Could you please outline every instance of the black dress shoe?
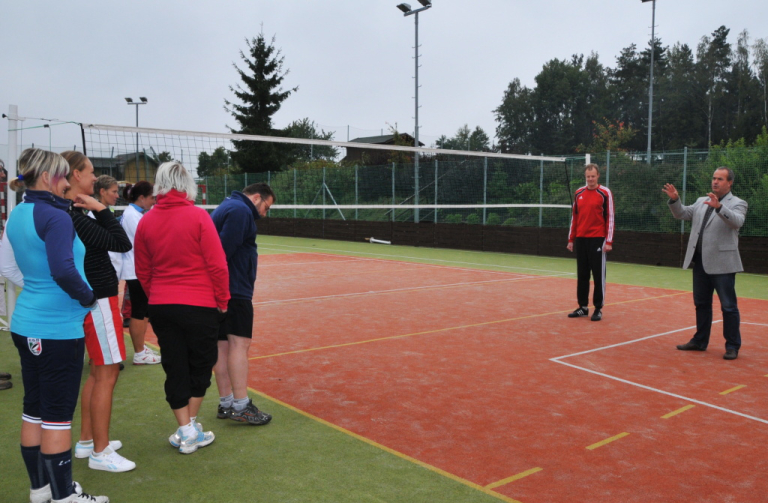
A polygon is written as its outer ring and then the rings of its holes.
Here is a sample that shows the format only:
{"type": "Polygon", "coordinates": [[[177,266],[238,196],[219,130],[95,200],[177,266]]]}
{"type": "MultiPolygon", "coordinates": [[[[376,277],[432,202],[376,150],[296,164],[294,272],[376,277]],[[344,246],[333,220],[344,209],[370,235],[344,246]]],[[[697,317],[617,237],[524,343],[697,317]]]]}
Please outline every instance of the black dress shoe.
{"type": "Polygon", "coordinates": [[[0,372],[0,380],[10,380],[12,377],[10,373],[2,372],[0,372]]]}
{"type": "Polygon", "coordinates": [[[680,345],[676,346],[678,350],[687,351],[705,351],[706,349],[707,348],[703,348],[692,342],[687,342],[687,343],[680,345]]]}
{"type": "Polygon", "coordinates": [[[723,359],[728,360],[733,360],[737,359],[738,355],[738,351],[734,349],[727,349],[724,355],[723,354],[723,359]]]}

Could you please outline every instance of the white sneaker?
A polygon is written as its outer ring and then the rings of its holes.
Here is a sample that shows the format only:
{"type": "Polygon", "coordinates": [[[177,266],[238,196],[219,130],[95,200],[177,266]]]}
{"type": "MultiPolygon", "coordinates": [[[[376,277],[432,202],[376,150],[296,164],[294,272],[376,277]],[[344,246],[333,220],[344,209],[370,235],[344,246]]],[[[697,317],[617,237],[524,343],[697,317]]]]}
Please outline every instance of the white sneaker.
{"type": "Polygon", "coordinates": [[[146,349],[143,356],[139,356],[138,354],[134,354],[133,359],[133,365],[150,365],[157,364],[161,363],[161,356],[151,352],[147,349],[146,349]]]}
{"type": "Polygon", "coordinates": [[[48,484],[42,488],[36,489],[30,489],[30,503],[50,503],[52,496],[50,484],[48,484]]]}
{"type": "MultiPolygon", "coordinates": [[[[180,447],[181,440],[180,429],[177,429],[169,438],[169,442],[172,447],[176,448],[180,447]]],[[[201,424],[195,421],[195,427],[198,432],[202,432],[203,428],[201,424]]]]}
{"type": "Polygon", "coordinates": [[[204,447],[212,443],[215,439],[215,435],[210,431],[206,432],[200,431],[196,431],[197,434],[188,437],[184,437],[179,429],[178,433],[181,439],[179,450],[182,454],[188,454],[193,453],[200,447],[204,447]]]}
{"type": "Polygon", "coordinates": [[[144,348],[145,352],[151,353],[151,354],[155,355],[160,356],[160,353],[159,353],[150,347],[149,347],[145,345],[144,348]]]}
{"type": "MultiPolygon", "coordinates": [[[[75,446],[75,457],[81,459],[88,458],[92,454],[93,450],[93,442],[89,445],[83,445],[78,441],[75,446]]],[[[112,450],[117,451],[123,446],[120,440],[111,440],[108,445],[112,450]]]]}
{"type": "Polygon", "coordinates": [[[96,470],[100,470],[114,472],[124,472],[132,470],[136,468],[136,464],[117,453],[108,446],[102,453],[92,453],[89,457],[89,468],[96,470]]]}
{"type": "Polygon", "coordinates": [[[74,492],[66,498],[59,500],[50,500],[54,503],[109,503],[110,499],[106,496],[92,496],[84,492],[83,491],[79,483],[73,482],[74,492]]]}

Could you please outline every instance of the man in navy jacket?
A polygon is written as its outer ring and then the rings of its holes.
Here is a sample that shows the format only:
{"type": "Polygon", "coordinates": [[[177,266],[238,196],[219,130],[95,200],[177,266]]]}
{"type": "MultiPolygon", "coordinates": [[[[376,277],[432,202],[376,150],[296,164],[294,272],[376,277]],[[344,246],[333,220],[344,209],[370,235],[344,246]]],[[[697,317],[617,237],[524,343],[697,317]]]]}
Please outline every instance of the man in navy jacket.
{"type": "Polygon", "coordinates": [[[219,354],[217,363],[214,368],[220,399],[217,415],[219,419],[229,418],[236,421],[256,425],[268,424],[271,420],[271,415],[259,410],[248,397],[247,391],[248,369],[248,351],[252,340],[253,320],[253,296],[257,270],[258,255],[256,242],[257,230],[256,221],[265,215],[275,200],[275,194],[266,183],[255,183],[244,188],[241,192],[235,191],[211,214],[225,252],[229,271],[230,293],[231,297],[225,319],[220,328],[218,347],[219,354]]]}

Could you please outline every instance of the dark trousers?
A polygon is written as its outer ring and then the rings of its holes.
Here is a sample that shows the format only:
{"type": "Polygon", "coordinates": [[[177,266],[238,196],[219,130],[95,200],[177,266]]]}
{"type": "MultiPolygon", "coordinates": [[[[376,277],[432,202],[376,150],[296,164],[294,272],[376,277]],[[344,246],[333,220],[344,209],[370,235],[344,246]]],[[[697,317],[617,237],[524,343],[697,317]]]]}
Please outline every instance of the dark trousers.
{"type": "Polygon", "coordinates": [[[601,237],[589,238],[582,238],[576,237],[574,241],[574,250],[577,261],[577,299],[580,307],[589,306],[590,273],[594,282],[593,303],[595,309],[603,308],[605,289],[605,276],[606,254],[604,250],[605,238],[601,237]]]}
{"type": "Polygon", "coordinates": [[[691,341],[703,348],[707,347],[709,342],[713,315],[713,292],[717,291],[721,306],[723,318],[723,334],[726,341],[725,348],[739,350],[741,345],[740,324],[740,316],[735,289],[735,273],[721,274],[707,274],[701,264],[701,260],[697,260],[694,265],[693,272],[693,295],[696,312],[697,331],[691,341]]]}
{"type": "Polygon", "coordinates": [[[187,406],[191,397],[203,397],[211,383],[212,370],[217,361],[218,355],[217,341],[221,315],[216,308],[172,304],[170,305],[149,305],[149,315],[161,349],[162,365],[166,375],[165,387],[166,399],[172,409],[178,409],[187,406]]]}

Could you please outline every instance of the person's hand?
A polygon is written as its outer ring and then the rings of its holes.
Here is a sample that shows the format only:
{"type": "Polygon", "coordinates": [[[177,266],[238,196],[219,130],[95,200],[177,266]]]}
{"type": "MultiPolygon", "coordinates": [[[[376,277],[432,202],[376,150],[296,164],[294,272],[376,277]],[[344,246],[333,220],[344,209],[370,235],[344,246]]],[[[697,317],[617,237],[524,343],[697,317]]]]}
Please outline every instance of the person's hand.
{"type": "Polygon", "coordinates": [[[612,245],[608,244],[607,244],[603,246],[604,251],[609,252],[612,250],[612,245]]]}
{"type": "Polygon", "coordinates": [[[567,249],[571,252],[573,251],[573,243],[571,242],[570,241],[567,245],[567,249]]]}
{"type": "Polygon", "coordinates": [[[718,198],[715,194],[711,192],[707,194],[710,199],[709,200],[704,202],[706,205],[710,206],[715,209],[719,209],[722,206],[718,198]]]}
{"type": "Polygon", "coordinates": [[[662,191],[672,200],[677,200],[679,199],[679,195],[676,188],[672,184],[666,183],[662,189],[662,191]]]}
{"type": "Polygon", "coordinates": [[[106,206],[101,203],[94,198],[90,196],[82,194],[78,194],[74,199],[74,206],[79,208],[83,208],[90,211],[97,212],[106,209],[106,206]]]}

